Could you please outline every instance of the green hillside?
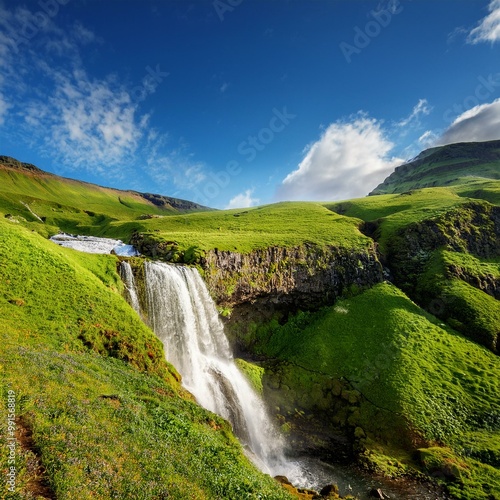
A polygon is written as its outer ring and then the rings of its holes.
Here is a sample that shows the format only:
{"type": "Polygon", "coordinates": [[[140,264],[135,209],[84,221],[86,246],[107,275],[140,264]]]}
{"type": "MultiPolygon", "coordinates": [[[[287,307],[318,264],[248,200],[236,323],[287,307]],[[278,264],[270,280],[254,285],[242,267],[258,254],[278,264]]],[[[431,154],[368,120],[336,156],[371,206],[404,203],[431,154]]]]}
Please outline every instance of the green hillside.
{"type": "Polygon", "coordinates": [[[410,190],[428,187],[448,186],[462,183],[472,179],[500,179],[500,141],[489,141],[480,143],[460,143],[436,147],[425,151],[411,161],[396,168],[394,173],[372,191],[370,195],[400,193],[410,190]]]}
{"type": "MultiPolygon", "coordinates": [[[[116,271],[117,258],[110,256],[93,256],[61,248],[13,222],[0,220],[0,336],[1,410],[6,416],[9,391],[13,391],[16,406],[18,447],[16,463],[17,475],[15,492],[7,494],[8,449],[3,445],[0,460],[2,498],[19,499],[39,498],[82,499],[139,499],[166,498],[183,499],[290,498],[277,482],[257,470],[244,455],[227,422],[198,406],[179,385],[176,370],[164,361],[163,346],[121,296],[122,285],[116,271]]],[[[8,436],[7,418],[0,421],[0,435],[8,436]]]]}
{"type": "Polygon", "coordinates": [[[315,392],[319,374],[326,379],[350,381],[351,391],[345,391],[351,407],[341,408],[333,418],[346,418],[348,427],[360,437],[359,445],[372,467],[375,463],[387,472],[398,475],[412,467],[429,472],[445,468],[447,463],[454,471],[448,484],[449,491],[456,498],[475,500],[500,497],[500,358],[463,337],[414,304],[397,288],[388,284],[381,284],[352,298],[338,301],[333,307],[323,309],[319,312],[299,315],[285,325],[259,330],[257,337],[258,349],[275,362],[279,360],[287,385],[306,393],[315,392]],[[408,447],[420,450],[417,460],[408,451],[408,447]],[[396,458],[388,460],[383,457],[391,454],[396,458]],[[428,466],[432,456],[434,466],[428,466]],[[411,421],[411,434],[407,427],[411,421]],[[346,416],[339,417],[346,410],[346,416]]]}
{"type": "Polygon", "coordinates": [[[36,225],[38,231],[50,234],[60,230],[68,232],[84,234],[94,234],[96,227],[102,228],[114,220],[134,220],[149,215],[168,215],[203,210],[207,208],[188,201],[156,195],[112,189],[61,177],[47,173],[30,164],[23,163],[8,157],[0,156],[0,210],[5,214],[10,214],[14,219],[37,223],[43,221],[44,226],[36,225]]]}

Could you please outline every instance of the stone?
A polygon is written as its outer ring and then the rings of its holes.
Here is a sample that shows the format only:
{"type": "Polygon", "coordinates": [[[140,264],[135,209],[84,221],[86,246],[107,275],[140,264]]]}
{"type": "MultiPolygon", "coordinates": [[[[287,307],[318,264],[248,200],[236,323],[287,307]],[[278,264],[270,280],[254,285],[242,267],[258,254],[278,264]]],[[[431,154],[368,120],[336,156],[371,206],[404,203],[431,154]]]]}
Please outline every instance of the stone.
{"type": "Polygon", "coordinates": [[[372,488],[369,493],[369,496],[372,498],[376,498],[382,500],[384,500],[389,497],[384,494],[380,488],[372,488]]]}
{"type": "Polygon", "coordinates": [[[338,498],[339,493],[339,489],[337,485],[335,484],[329,484],[324,487],[320,490],[320,494],[322,497],[331,498],[338,498]]]}

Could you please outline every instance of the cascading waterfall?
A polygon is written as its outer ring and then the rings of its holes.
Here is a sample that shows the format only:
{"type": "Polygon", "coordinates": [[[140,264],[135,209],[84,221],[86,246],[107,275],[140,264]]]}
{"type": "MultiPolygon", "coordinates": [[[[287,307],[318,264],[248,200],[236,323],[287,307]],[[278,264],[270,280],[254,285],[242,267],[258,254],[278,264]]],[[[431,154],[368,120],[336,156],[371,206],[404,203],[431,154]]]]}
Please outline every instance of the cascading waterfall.
{"type": "MultiPolygon", "coordinates": [[[[367,499],[369,488],[373,487],[373,479],[362,477],[346,469],[335,468],[316,460],[303,457],[288,461],[285,456],[285,441],[268,416],[262,401],[236,366],[217,311],[204,283],[196,269],[159,263],[145,262],[147,314],[152,327],[156,334],[164,343],[168,361],[174,364],[183,377],[183,384],[196,398],[201,405],[225,418],[232,423],[235,433],[243,444],[250,459],[262,470],[271,475],[285,475],[297,486],[317,488],[330,483],[335,483],[346,493],[356,494],[358,498],[367,499]]],[[[121,262],[120,273],[128,291],[131,305],[141,315],[141,309],[131,267],[127,262],[121,262]]],[[[423,488],[405,491],[393,490],[385,483],[384,491],[394,494],[393,498],[410,498],[414,500],[433,500],[437,496],[423,488]]]]}
{"type": "Polygon", "coordinates": [[[264,404],[234,363],[231,350],[215,306],[202,279],[196,269],[159,263],[145,262],[148,318],[155,333],[164,343],[168,361],[175,366],[183,377],[183,384],[195,397],[201,405],[230,421],[236,434],[245,446],[250,457],[260,468],[271,475],[286,474],[291,478],[297,475],[297,464],[285,461],[285,443],[266,412],[264,404]]]}
{"type": "Polygon", "coordinates": [[[121,262],[119,267],[119,271],[120,275],[128,294],[129,298],[129,303],[138,314],[142,317],[141,309],[136,287],[135,280],[131,266],[128,262],[121,262]]]}

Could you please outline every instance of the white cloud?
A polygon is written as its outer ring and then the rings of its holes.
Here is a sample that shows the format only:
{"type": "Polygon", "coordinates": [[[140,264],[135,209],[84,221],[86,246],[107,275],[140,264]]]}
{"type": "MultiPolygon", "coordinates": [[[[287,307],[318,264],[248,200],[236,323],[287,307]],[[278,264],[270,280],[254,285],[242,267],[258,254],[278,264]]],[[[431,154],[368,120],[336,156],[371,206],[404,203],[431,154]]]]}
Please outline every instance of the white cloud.
{"type": "Polygon", "coordinates": [[[414,107],[410,115],[406,118],[397,123],[401,127],[406,127],[411,124],[420,125],[420,116],[426,116],[430,114],[433,108],[428,103],[427,99],[419,99],[418,103],[414,107]]]}
{"type": "Polygon", "coordinates": [[[193,155],[188,152],[188,146],[184,144],[179,145],[175,148],[171,143],[170,134],[162,133],[153,128],[149,130],[146,142],[141,152],[145,159],[145,163],[142,167],[147,174],[158,186],[158,192],[164,191],[167,186],[174,185],[180,189],[193,189],[203,182],[207,179],[206,167],[202,162],[194,160],[193,155]]]}
{"type": "Polygon", "coordinates": [[[446,131],[440,137],[437,142],[440,144],[447,144],[459,142],[487,141],[500,139],[500,98],[490,103],[478,105],[466,111],[456,118],[446,131]]]}
{"type": "Polygon", "coordinates": [[[220,93],[225,93],[229,87],[230,85],[229,83],[225,82],[221,85],[220,89],[220,93]]]}
{"type": "Polygon", "coordinates": [[[129,163],[136,150],[145,130],[147,123],[143,116],[138,115],[137,106],[132,102],[128,93],[123,89],[106,80],[91,80],[82,69],[72,73],[54,72],[55,87],[51,97],[44,103],[34,100],[29,103],[24,113],[26,124],[42,135],[45,149],[64,166],[73,169],[82,169],[102,171],[112,167],[120,167],[129,163]]]}
{"type": "Polygon", "coordinates": [[[9,103],[5,100],[4,96],[0,93],[0,125],[3,125],[5,121],[5,118],[10,107],[9,103]]]}
{"type": "Polygon", "coordinates": [[[225,209],[243,208],[247,208],[258,204],[260,200],[252,197],[254,190],[252,189],[247,189],[247,190],[237,195],[231,199],[225,209]]]}
{"type": "Polygon", "coordinates": [[[385,135],[381,122],[359,113],[348,122],[339,121],[332,124],[325,130],[320,139],[306,149],[304,157],[297,169],[289,174],[278,188],[277,197],[281,200],[321,200],[325,201],[365,196],[370,190],[384,179],[396,167],[404,160],[388,157],[394,145],[385,135]]]}
{"type": "Polygon", "coordinates": [[[468,38],[468,42],[474,44],[482,42],[489,42],[494,43],[500,41],[500,0],[492,0],[488,7],[489,15],[482,19],[478,26],[473,29],[469,34],[468,38]]]}
{"type": "Polygon", "coordinates": [[[434,131],[428,130],[422,134],[418,139],[418,143],[422,146],[421,147],[427,148],[431,147],[435,144],[438,137],[434,131]]]}

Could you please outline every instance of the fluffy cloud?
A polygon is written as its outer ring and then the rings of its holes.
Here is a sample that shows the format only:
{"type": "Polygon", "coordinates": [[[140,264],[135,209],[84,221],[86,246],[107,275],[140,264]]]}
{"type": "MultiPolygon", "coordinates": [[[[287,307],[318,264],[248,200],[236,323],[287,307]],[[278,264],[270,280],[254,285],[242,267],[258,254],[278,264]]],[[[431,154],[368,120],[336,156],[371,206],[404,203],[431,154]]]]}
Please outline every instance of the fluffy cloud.
{"type": "Polygon", "coordinates": [[[484,141],[500,139],[500,98],[490,103],[478,105],[466,111],[456,118],[447,130],[442,135],[437,142],[440,144],[447,144],[459,142],[484,141]]]}
{"type": "Polygon", "coordinates": [[[307,148],[303,159],[297,168],[284,179],[278,189],[277,198],[281,200],[321,200],[325,201],[365,196],[370,190],[384,179],[396,167],[404,160],[388,157],[394,145],[386,136],[380,122],[360,113],[347,122],[340,121],[332,124],[325,130],[320,139],[307,148]]]}
{"type": "Polygon", "coordinates": [[[257,205],[260,200],[252,197],[254,189],[249,189],[237,195],[231,199],[225,209],[242,208],[246,208],[257,205]]]}
{"type": "Polygon", "coordinates": [[[489,42],[494,43],[500,40],[500,0],[492,0],[490,3],[488,8],[490,13],[479,24],[479,25],[470,32],[468,38],[468,42],[474,44],[481,42],[489,42]]]}

